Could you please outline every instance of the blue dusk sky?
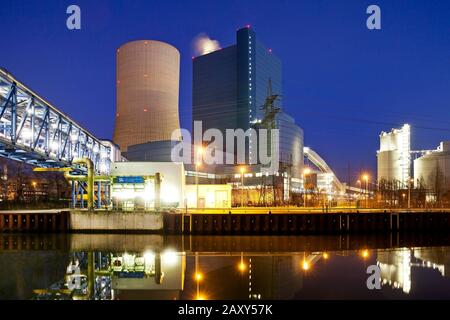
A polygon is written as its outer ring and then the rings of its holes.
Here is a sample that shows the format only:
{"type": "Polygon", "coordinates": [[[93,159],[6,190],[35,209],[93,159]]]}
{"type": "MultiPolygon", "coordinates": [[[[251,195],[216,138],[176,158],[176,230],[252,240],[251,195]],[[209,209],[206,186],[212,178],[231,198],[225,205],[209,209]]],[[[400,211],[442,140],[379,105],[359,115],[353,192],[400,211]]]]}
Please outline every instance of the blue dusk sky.
{"type": "Polygon", "coordinates": [[[283,104],[285,109],[304,130],[305,144],[316,150],[336,171],[343,180],[347,180],[347,168],[349,164],[353,181],[358,170],[367,169],[375,174],[379,132],[406,123],[412,124],[412,146],[416,149],[434,149],[441,140],[450,140],[450,1],[392,1],[333,0],[209,1],[95,0],[47,1],[1,0],[0,5],[0,26],[2,33],[0,64],[29,86],[99,137],[111,139],[114,126],[115,104],[115,50],[126,42],[139,39],[151,39],[165,41],[177,47],[181,54],[180,115],[182,127],[191,127],[191,106],[193,39],[202,32],[219,41],[222,47],[234,44],[236,29],[250,24],[260,38],[283,62],[283,104]],[[82,14],[82,30],[72,32],[66,28],[66,8],[71,4],[80,5],[82,14]],[[366,7],[376,3],[381,9],[381,30],[368,30],[366,26],[366,7]]]}

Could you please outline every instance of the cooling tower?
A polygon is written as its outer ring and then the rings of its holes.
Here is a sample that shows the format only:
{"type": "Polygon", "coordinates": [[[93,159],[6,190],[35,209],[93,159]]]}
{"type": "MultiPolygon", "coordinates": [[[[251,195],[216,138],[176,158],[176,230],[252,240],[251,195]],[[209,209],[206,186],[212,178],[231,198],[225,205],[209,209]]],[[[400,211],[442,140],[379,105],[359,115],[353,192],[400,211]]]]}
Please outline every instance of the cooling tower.
{"type": "Polygon", "coordinates": [[[164,42],[148,40],[127,42],[117,50],[117,80],[116,84],[117,90],[117,101],[114,142],[119,145],[122,151],[127,151],[128,146],[142,143],[165,140],[170,140],[173,131],[179,128],[179,115],[178,111],[179,95],[179,84],[180,54],[176,48],[164,42]]]}

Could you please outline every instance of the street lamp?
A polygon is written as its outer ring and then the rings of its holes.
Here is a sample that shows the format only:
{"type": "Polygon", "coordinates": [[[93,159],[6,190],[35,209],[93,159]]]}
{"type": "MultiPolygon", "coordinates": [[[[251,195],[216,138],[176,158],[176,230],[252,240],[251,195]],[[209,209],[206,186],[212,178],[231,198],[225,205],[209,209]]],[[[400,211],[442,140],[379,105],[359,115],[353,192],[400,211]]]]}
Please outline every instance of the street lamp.
{"type": "Polygon", "coordinates": [[[365,186],[366,200],[366,209],[368,206],[368,190],[369,192],[368,188],[369,176],[368,174],[364,174],[363,177],[362,177],[365,182],[365,186]]]}
{"type": "Polygon", "coordinates": [[[243,207],[243,202],[244,186],[244,179],[245,167],[241,166],[243,167],[240,167],[241,179],[241,207],[243,207]]]}
{"type": "Polygon", "coordinates": [[[303,182],[304,198],[304,207],[306,208],[307,201],[306,196],[307,198],[306,189],[306,177],[311,173],[311,169],[309,168],[305,168],[303,171],[303,182]]]}

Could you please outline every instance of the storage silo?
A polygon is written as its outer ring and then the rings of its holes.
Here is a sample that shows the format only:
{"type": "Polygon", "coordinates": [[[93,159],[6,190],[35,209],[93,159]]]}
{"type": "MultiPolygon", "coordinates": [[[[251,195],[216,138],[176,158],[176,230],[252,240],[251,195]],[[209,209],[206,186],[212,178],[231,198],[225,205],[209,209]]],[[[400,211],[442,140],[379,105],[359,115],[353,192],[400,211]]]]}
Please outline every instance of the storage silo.
{"type": "Polygon", "coordinates": [[[138,144],[157,141],[170,140],[174,130],[180,127],[178,110],[179,98],[180,53],[175,47],[163,42],[151,40],[141,40],[126,43],[117,50],[117,63],[116,84],[117,92],[115,128],[113,140],[123,151],[127,151],[128,146],[138,144]]]}
{"type": "Polygon", "coordinates": [[[414,176],[416,187],[420,185],[432,191],[443,193],[450,191],[450,141],[442,142],[441,143],[437,150],[431,151],[424,155],[414,160],[414,176]]]}

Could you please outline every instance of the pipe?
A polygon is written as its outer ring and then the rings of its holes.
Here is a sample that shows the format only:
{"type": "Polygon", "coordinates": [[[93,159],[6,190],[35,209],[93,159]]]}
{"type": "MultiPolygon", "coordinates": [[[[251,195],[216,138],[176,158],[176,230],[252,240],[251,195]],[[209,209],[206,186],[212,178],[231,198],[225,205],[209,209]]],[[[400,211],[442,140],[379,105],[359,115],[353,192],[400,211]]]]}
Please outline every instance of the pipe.
{"type": "MultiPolygon", "coordinates": [[[[63,168],[57,171],[64,171],[64,176],[66,180],[71,181],[82,181],[87,182],[88,205],[87,209],[90,210],[94,209],[94,166],[92,161],[88,158],[81,158],[79,159],[74,159],[72,164],[84,164],[87,168],[87,176],[81,175],[73,175],[69,172],[74,169],[68,168],[63,168]]],[[[99,176],[99,178],[104,178],[104,176],[99,176]]],[[[43,170],[35,170],[38,171],[45,171],[43,170]]],[[[51,170],[46,169],[49,171],[51,170]]]]}

